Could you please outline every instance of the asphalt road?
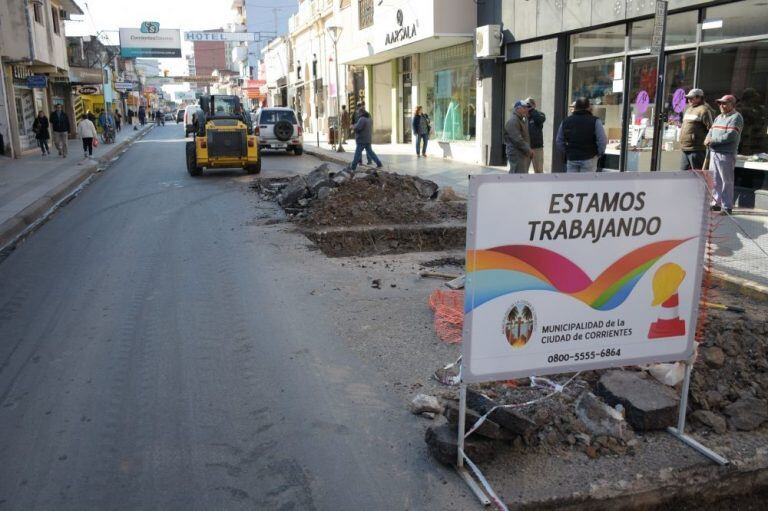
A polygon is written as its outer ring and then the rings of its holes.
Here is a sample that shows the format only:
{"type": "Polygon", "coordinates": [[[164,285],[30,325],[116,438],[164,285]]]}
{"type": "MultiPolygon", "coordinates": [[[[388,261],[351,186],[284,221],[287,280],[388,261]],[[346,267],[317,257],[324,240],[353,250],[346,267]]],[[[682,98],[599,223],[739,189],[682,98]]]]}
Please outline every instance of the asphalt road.
{"type": "MultiPolygon", "coordinates": [[[[0,264],[0,510],[153,510],[467,509],[475,504],[456,477],[423,454],[422,431],[400,401],[385,390],[378,372],[347,349],[335,333],[333,312],[295,287],[304,280],[323,276],[303,275],[304,267],[285,264],[285,248],[248,225],[254,217],[254,198],[246,186],[251,178],[238,171],[217,171],[195,180],[185,172],[182,128],[168,124],[137,143],[92,184],[0,264]]],[[[315,167],[317,160],[280,154],[265,157],[263,175],[281,175],[315,167]]],[[[324,257],[307,251],[306,258],[324,257]]]]}

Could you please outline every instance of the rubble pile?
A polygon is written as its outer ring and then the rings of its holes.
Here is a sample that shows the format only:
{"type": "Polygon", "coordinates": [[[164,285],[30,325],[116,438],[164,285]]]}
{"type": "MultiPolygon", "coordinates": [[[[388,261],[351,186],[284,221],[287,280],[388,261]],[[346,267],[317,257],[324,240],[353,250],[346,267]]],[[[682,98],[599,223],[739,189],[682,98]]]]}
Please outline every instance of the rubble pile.
{"type": "Polygon", "coordinates": [[[257,179],[253,186],[263,199],[274,200],[294,219],[306,227],[431,224],[454,220],[464,220],[466,216],[466,203],[448,188],[441,191],[436,183],[418,177],[374,170],[353,172],[347,169],[332,169],[327,163],[321,165],[305,176],[296,176],[290,179],[257,179]]]}
{"type": "Polygon", "coordinates": [[[712,311],[709,317],[705,337],[698,350],[698,356],[692,373],[690,407],[693,413],[689,414],[693,427],[721,434],[727,431],[752,431],[768,423],[768,320],[749,314],[739,315],[726,312],[712,311]]]}

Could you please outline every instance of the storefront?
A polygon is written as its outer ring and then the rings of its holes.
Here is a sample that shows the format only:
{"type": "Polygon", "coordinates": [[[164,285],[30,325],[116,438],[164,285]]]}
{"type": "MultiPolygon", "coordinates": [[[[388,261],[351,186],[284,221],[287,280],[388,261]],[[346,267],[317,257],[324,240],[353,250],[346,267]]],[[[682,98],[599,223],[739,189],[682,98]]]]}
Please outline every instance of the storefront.
{"type": "Polygon", "coordinates": [[[352,112],[357,102],[364,101],[374,121],[374,143],[412,143],[411,120],[417,106],[421,106],[432,122],[434,143],[429,146],[429,154],[471,161],[480,159],[475,137],[476,115],[476,70],[472,40],[474,34],[476,10],[474,4],[457,0],[420,2],[396,1],[372,4],[373,16],[360,16],[352,22],[361,24],[361,31],[349,30],[348,40],[339,45],[339,61],[348,67],[347,84],[347,105],[352,112]]]}
{"type": "MultiPolygon", "coordinates": [[[[497,91],[494,97],[504,97],[504,116],[497,114],[489,121],[500,128],[510,115],[513,100],[540,95],[540,107],[549,118],[545,128],[545,141],[549,140],[550,158],[545,160],[554,171],[562,169],[562,156],[551,150],[553,135],[567,111],[567,105],[579,96],[590,98],[594,114],[603,121],[609,141],[607,153],[601,164],[603,169],[618,171],[647,171],[651,169],[651,155],[655,138],[659,137],[659,169],[674,170],[679,167],[680,153],[679,137],[681,120],[685,107],[685,93],[695,87],[703,89],[711,106],[716,107],[714,100],[727,93],[738,97],[737,109],[744,116],[745,125],[739,150],[737,180],[745,187],[758,188],[768,186],[768,110],[768,8],[763,0],[744,0],[715,6],[709,2],[670,2],[663,70],[663,90],[657,92],[658,60],[649,53],[653,24],[652,7],[631,11],[628,3],[624,21],[592,30],[583,20],[569,18],[566,11],[561,11],[561,27],[575,27],[572,32],[548,33],[551,38],[507,44],[505,64],[483,64],[483,80],[490,82],[504,75],[506,88],[504,95],[497,91]],[[664,128],[657,135],[653,128],[656,93],[662,93],[664,128]],[[674,9],[686,3],[690,6],[674,9]]],[[[491,152],[493,163],[499,163],[503,148],[497,136],[491,152]]],[[[489,13],[479,13],[479,19],[492,24],[489,13]]],[[[610,14],[603,14],[602,23],[610,22],[610,14]]],[[[533,38],[544,34],[534,31],[526,34],[533,38]]],[[[593,13],[601,0],[592,0],[593,13]]]]}

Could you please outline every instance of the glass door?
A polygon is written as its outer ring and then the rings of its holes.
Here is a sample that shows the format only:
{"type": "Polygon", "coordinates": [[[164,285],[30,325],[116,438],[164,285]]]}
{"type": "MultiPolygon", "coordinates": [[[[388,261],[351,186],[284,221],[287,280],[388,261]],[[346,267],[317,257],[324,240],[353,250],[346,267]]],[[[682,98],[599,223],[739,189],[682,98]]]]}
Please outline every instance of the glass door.
{"type": "Polygon", "coordinates": [[[401,58],[400,64],[401,68],[400,72],[401,76],[402,97],[401,102],[403,143],[410,143],[412,140],[411,122],[413,114],[412,101],[412,84],[411,61],[411,56],[401,58]]]}
{"type": "Polygon", "coordinates": [[[662,116],[663,122],[662,137],[658,170],[680,170],[680,150],[679,137],[682,119],[686,106],[686,93],[694,87],[696,55],[695,50],[666,55],[664,94],[662,116]]]}
{"type": "Polygon", "coordinates": [[[629,111],[627,131],[627,148],[625,162],[625,171],[650,171],[653,140],[655,135],[653,124],[658,73],[656,56],[642,56],[629,59],[630,72],[629,95],[629,111]]]}

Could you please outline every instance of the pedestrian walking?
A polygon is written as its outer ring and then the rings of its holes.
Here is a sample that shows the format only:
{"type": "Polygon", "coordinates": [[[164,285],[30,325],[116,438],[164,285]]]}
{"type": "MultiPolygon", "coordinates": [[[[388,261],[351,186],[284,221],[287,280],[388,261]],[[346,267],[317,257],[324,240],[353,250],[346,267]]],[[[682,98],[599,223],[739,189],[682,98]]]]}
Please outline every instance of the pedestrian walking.
{"type": "Polygon", "coordinates": [[[146,119],[146,110],[144,106],[140,106],[138,112],[139,123],[143,126],[145,125],[146,119]]]}
{"type": "Polygon", "coordinates": [[[50,123],[44,112],[41,110],[33,123],[32,129],[35,134],[35,136],[42,153],[42,158],[50,154],[48,142],[50,138],[49,127],[50,123]]]}
{"type": "Polygon", "coordinates": [[[91,157],[93,152],[93,145],[94,139],[98,136],[96,128],[91,119],[86,116],[80,122],[77,127],[78,135],[82,140],[82,145],[84,153],[84,159],[91,157]]]}
{"type": "Polygon", "coordinates": [[[53,133],[53,141],[59,155],[65,158],[68,154],[68,138],[71,127],[69,119],[61,104],[56,104],[55,109],[51,116],[50,122],[53,133]]]}
{"type": "Polygon", "coordinates": [[[368,159],[375,161],[377,169],[383,167],[382,163],[371,147],[372,139],[372,122],[369,113],[363,109],[359,114],[358,120],[354,127],[355,135],[356,147],[353,159],[350,167],[352,171],[356,170],[357,165],[361,162],[363,149],[365,151],[368,159]]]}
{"type": "Polygon", "coordinates": [[[515,102],[512,115],[505,125],[504,134],[504,140],[509,168],[509,173],[527,173],[533,154],[530,143],[531,142],[528,127],[528,123],[526,119],[530,106],[524,100],[519,100],[515,102]]]}
{"type": "Polygon", "coordinates": [[[545,114],[536,109],[536,102],[534,98],[530,97],[524,101],[530,105],[528,113],[528,126],[531,143],[530,144],[533,152],[532,163],[535,173],[543,173],[543,149],[544,145],[543,138],[543,126],[546,120],[545,114]]]}
{"type": "Polygon", "coordinates": [[[129,125],[129,126],[133,124],[133,118],[135,115],[134,111],[132,109],[128,109],[126,116],[127,120],[127,125],[129,125]]]}
{"type": "Polygon", "coordinates": [[[596,172],[598,159],[604,154],[607,144],[607,138],[602,124],[598,118],[592,115],[590,101],[584,97],[580,97],[573,104],[573,113],[562,122],[557,132],[556,143],[558,149],[566,155],[567,161],[566,168],[567,172],[596,172]]]}
{"type": "Polygon", "coordinates": [[[348,139],[350,134],[351,119],[348,111],[346,105],[342,105],[341,120],[341,144],[348,139]]]}
{"type": "Polygon", "coordinates": [[[737,151],[744,125],[743,117],[735,109],[736,98],[732,95],[726,95],[715,101],[719,104],[720,114],[714,120],[704,142],[710,151],[710,166],[715,176],[712,210],[717,211],[725,210],[729,215],[732,211],[734,199],[734,176],[737,151]]]}
{"type": "Polygon", "coordinates": [[[115,108],[114,114],[115,128],[118,133],[121,129],[122,118],[122,114],[116,109],[115,108]]]}
{"type": "MultiPolygon", "coordinates": [[[[364,102],[356,102],[356,108],[353,114],[352,118],[352,122],[353,130],[357,124],[363,112],[366,112],[370,121],[370,114],[365,110],[364,106],[364,102]]],[[[371,165],[372,161],[368,152],[366,150],[366,161],[367,165],[371,165]]],[[[357,135],[355,135],[356,141],[357,139],[357,135]]]]}
{"type": "Polygon", "coordinates": [[[706,153],[705,139],[713,123],[712,109],[705,101],[705,97],[703,89],[693,88],[686,95],[688,105],[684,111],[679,139],[682,153],[680,166],[681,170],[702,169],[704,164],[706,153]]]}
{"type": "Polygon", "coordinates": [[[431,126],[429,117],[424,113],[421,106],[417,106],[412,121],[412,130],[416,140],[416,153],[417,157],[422,156],[426,157],[426,153],[431,126]]]}

